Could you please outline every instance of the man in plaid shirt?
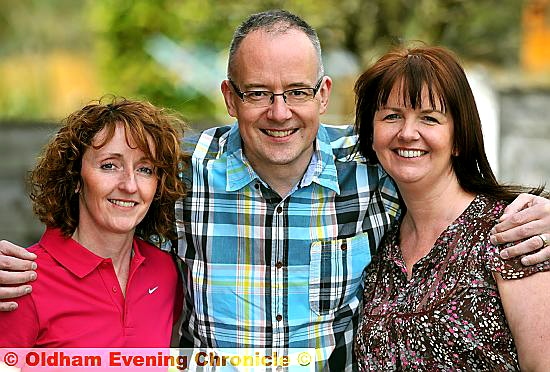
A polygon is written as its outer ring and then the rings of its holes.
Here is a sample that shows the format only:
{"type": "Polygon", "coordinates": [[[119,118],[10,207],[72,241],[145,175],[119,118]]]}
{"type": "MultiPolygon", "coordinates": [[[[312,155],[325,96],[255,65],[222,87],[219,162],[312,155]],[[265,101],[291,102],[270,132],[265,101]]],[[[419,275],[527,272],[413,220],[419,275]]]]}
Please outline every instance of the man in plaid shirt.
{"type": "MultiPolygon", "coordinates": [[[[398,213],[398,200],[393,183],[380,166],[367,164],[355,151],[356,138],[351,127],[320,125],[320,116],[327,108],[332,82],[323,70],[320,45],[315,31],[301,19],[285,11],[269,11],[253,15],[238,28],[231,45],[227,79],[221,86],[229,114],[238,120],[234,125],[209,129],[187,140],[186,147],[192,155],[192,164],[183,178],[192,185],[188,197],[176,206],[178,232],[181,238],[177,247],[186,284],[184,316],[180,346],[211,348],[264,348],[284,354],[291,348],[315,348],[316,370],[354,370],[352,344],[362,298],[362,275],[387,228],[398,213]]],[[[33,255],[3,240],[0,244],[0,299],[15,298],[31,291],[31,285],[5,286],[34,280],[33,255]]],[[[514,205],[517,210],[531,204],[512,221],[506,220],[496,236],[500,241],[512,241],[550,231],[550,210],[547,199],[525,196],[514,205]]],[[[513,247],[510,253],[516,255],[540,248],[540,239],[535,236],[513,247]]],[[[550,257],[550,248],[525,258],[533,264],[550,257]]],[[[0,311],[15,310],[16,302],[0,302],[0,311]]]]}
{"type": "Polygon", "coordinates": [[[229,126],[209,129],[187,140],[187,149],[192,155],[192,163],[186,178],[190,185],[188,197],[176,206],[177,226],[180,237],[178,252],[183,262],[183,276],[187,279],[185,317],[182,329],[181,346],[224,348],[265,348],[286,354],[290,348],[316,348],[316,370],[354,370],[352,342],[361,306],[363,273],[387,228],[398,213],[398,199],[394,185],[381,167],[367,164],[356,152],[356,138],[350,126],[335,127],[320,124],[320,115],[326,111],[332,83],[330,78],[324,75],[319,41],[314,30],[301,19],[285,11],[271,11],[253,15],[238,28],[231,44],[227,78],[221,87],[229,114],[239,122],[229,126]]]}
{"type": "Polygon", "coordinates": [[[398,212],[398,198],[393,183],[380,167],[368,164],[355,152],[356,138],[351,127],[331,127],[319,124],[319,116],[326,111],[332,83],[330,77],[324,76],[319,41],[314,30],[298,17],[282,10],[252,15],[236,32],[230,49],[228,77],[221,86],[229,114],[239,120],[234,125],[209,129],[187,140],[187,149],[192,155],[192,165],[186,179],[191,185],[188,197],[176,206],[177,227],[180,237],[178,252],[183,261],[183,277],[187,279],[185,316],[181,346],[232,348],[254,347],[271,349],[285,356],[290,348],[316,348],[317,369],[343,370],[351,367],[353,338],[362,296],[362,275],[387,228],[398,212]]]}

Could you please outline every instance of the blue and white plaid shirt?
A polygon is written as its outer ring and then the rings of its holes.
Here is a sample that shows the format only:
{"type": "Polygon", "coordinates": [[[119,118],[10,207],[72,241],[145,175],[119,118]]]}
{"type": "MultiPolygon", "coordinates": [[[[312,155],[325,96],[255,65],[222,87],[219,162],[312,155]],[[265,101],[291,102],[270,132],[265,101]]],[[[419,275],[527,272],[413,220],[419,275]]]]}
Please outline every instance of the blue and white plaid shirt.
{"type": "Polygon", "coordinates": [[[367,164],[355,151],[356,139],[352,127],[320,125],[312,161],[300,184],[283,199],[258,177],[243,155],[238,125],[229,126],[212,128],[186,140],[185,147],[192,155],[192,165],[184,177],[192,185],[187,198],[176,206],[178,233],[180,237],[178,253],[183,261],[183,275],[186,280],[184,318],[181,347],[222,348],[262,348],[286,351],[290,348],[316,348],[317,370],[352,370],[353,338],[361,306],[363,273],[384,234],[399,211],[395,185],[381,167],[367,164]]]}

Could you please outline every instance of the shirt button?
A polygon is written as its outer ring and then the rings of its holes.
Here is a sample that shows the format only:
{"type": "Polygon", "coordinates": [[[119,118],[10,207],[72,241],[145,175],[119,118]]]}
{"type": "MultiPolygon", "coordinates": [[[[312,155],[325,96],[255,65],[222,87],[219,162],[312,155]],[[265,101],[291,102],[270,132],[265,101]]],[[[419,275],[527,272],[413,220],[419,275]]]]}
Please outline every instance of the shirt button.
{"type": "Polygon", "coordinates": [[[341,248],[342,251],[348,250],[346,249],[348,248],[347,243],[343,243],[340,248],[341,248]]]}
{"type": "Polygon", "coordinates": [[[277,206],[277,213],[282,213],[283,209],[280,205],[278,208],[277,206]]]}
{"type": "Polygon", "coordinates": [[[284,266],[282,262],[280,261],[279,260],[276,264],[276,268],[279,269],[280,269],[284,266]]]}
{"type": "Polygon", "coordinates": [[[278,321],[281,321],[283,319],[282,315],[278,314],[276,317],[277,322],[278,321]]]}
{"type": "Polygon", "coordinates": [[[113,285],[112,290],[115,294],[117,291],[117,290],[116,286],[114,286],[113,285]]]}

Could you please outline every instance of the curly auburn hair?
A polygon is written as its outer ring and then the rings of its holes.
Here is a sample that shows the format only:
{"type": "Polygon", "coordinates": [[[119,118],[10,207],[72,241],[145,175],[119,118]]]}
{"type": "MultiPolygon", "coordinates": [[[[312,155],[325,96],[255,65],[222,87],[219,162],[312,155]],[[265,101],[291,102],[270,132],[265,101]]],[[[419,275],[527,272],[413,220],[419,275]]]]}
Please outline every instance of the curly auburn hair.
{"type": "Polygon", "coordinates": [[[159,243],[168,239],[174,239],[175,201],[185,196],[186,188],[179,175],[188,162],[188,156],[183,154],[179,142],[186,126],[183,120],[177,115],[164,109],[156,107],[148,102],[115,97],[105,97],[91,103],[71,114],[62,121],[62,126],[57,133],[45,147],[36,166],[29,174],[30,197],[33,203],[33,211],[46,226],[59,228],[65,236],[71,236],[79,224],[79,194],[75,192],[81,181],[81,170],[83,153],[91,146],[96,135],[105,128],[106,132],[104,141],[94,147],[100,148],[113,138],[117,124],[123,124],[128,144],[130,140],[152,160],[158,180],[157,189],[152,203],[146,215],[136,228],[135,234],[141,238],[159,243]],[[154,145],[154,155],[151,151],[150,143],[154,145]]]}

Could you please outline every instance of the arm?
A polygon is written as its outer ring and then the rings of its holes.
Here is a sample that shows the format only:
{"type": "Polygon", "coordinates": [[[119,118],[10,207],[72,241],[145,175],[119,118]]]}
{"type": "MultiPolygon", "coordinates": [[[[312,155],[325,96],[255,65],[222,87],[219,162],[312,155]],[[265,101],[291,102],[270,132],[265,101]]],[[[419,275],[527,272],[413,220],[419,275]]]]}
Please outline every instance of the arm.
{"type": "MultiPolygon", "coordinates": [[[[18,311],[0,313],[0,346],[7,348],[29,348],[35,346],[37,342],[40,330],[38,312],[31,294],[17,299],[19,306],[18,311]]],[[[0,304],[3,302],[0,299],[0,304]]]]}
{"type": "Polygon", "coordinates": [[[514,280],[505,280],[496,272],[495,276],[505,314],[511,330],[518,353],[521,370],[530,371],[550,371],[550,318],[545,315],[550,313],[550,272],[540,272],[530,276],[514,280]]]}
{"type": "MultiPolygon", "coordinates": [[[[32,261],[36,259],[36,255],[27,251],[27,250],[4,240],[0,241],[0,299],[5,299],[16,298],[24,295],[30,293],[32,289],[30,285],[21,285],[36,279],[36,263],[32,261]],[[17,284],[21,284],[18,286],[13,286],[17,284]]],[[[0,301],[0,311],[9,311],[17,309],[17,302],[6,302],[0,301]]]]}
{"type": "Polygon", "coordinates": [[[505,259],[536,251],[538,252],[529,255],[521,259],[522,264],[527,265],[531,265],[542,262],[550,258],[550,245],[538,251],[542,246],[542,241],[537,235],[543,234],[550,239],[550,200],[542,197],[529,194],[520,194],[505,210],[498,223],[491,231],[491,241],[494,245],[509,242],[521,241],[516,244],[501,251],[501,257],[505,259]]]}
{"type": "MultiPolygon", "coordinates": [[[[180,347],[181,329],[182,324],[184,316],[183,299],[184,294],[183,293],[184,288],[180,271],[178,268],[177,273],[177,285],[174,303],[174,324],[172,330],[171,343],[171,347],[176,348],[180,347]]],[[[180,258],[176,257],[175,259],[176,263],[175,267],[179,268],[179,265],[177,263],[180,258]]]]}
{"type": "Polygon", "coordinates": [[[183,319],[183,314],[182,312],[182,316],[179,317],[174,324],[172,328],[172,332],[171,339],[170,347],[175,348],[181,347],[180,346],[180,341],[181,335],[180,331],[183,319]]]}

